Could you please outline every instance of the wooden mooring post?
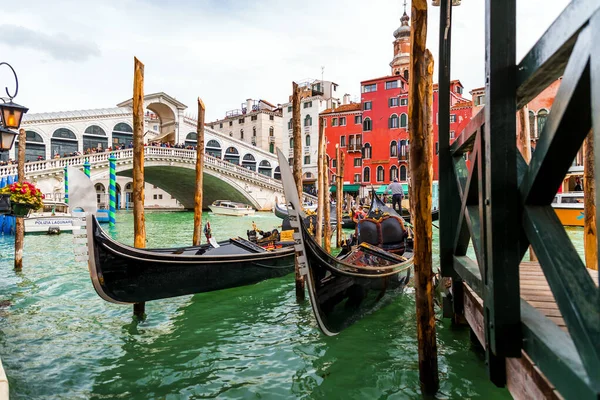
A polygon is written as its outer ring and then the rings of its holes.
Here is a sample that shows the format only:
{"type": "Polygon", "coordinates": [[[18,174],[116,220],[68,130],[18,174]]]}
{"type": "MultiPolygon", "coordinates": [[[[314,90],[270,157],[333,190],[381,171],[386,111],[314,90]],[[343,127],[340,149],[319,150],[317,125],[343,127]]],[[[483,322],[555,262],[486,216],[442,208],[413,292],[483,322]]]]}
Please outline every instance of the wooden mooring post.
{"type": "Polygon", "coordinates": [[[584,142],[584,179],[583,183],[584,197],[584,240],[585,262],[587,268],[591,269],[598,270],[598,255],[597,238],[596,215],[596,200],[595,202],[596,187],[594,177],[594,164],[595,160],[594,149],[594,133],[590,132],[584,142]]]}
{"type": "MultiPolygon", "coordinates": [[[[330,160],[329,156],[325,155],[325,167],[323,175],[323,188],[325,200],[324,201],[324,209],[323,211],[324,219],[323,223],[324,227],[324,233],[323,246],[325,250],[329,253],[331,252],[331,226],[330,221],[331,215],[331,206],[329,190],[329,170],[330,160]]],[[[326,145],[326,141],[324,141],[323,148],[325,149],[326,145]]]]}
{"type": "Polygon", "coordinates": [[[431,195],[432,185],[432,153],[433,139],[432,135],[433,73],[433,56],[426,48],[427,20],[427,0],[412,0],[411,21],[411,53],[410,57],[408,114],[410,139],[411,146],[409,150],[411,183],[410,188],[411,209],[413,213],[412,218],[414,229],[414,253],[415,283],[419,368],[421,391],[426,395],[434,395],[438,390],[439,386],[434,303],[432,260],[432,224],[431,211],[432,199],[431,195]]]}
{"type": "Polygon", "coordinates": [[[343,181],[344,153],[336,143],[336,247],[339,248],[341,247],[342,235],[342,217],[343,195],[343,181]]]}
{"type": "MultiPolygon", "coordinates": [[[[300,89],[297,83],[293,81],[292,108],[293,145],[293,174],[298,193],[298,196],[301,203],[303,200],[302,167],[301,161],[302,153],[302,142],[300,116],[300,89]]],[[[298,263],[296,259],[295,266],[295,279],[296,297],[297,301],[301,301],[305,299],[304,282],[303,277],[300,273],[298,263]]]]}
{"type": "MultiPolygon", "coordinates": [[[[520,126],[518,131],[517,146],[519,148],[524,160],[528,164],[530,163],[532,154],[531,151],[531,135],[529,121],[529,110],[527,105],[526,105],[520,109],[518,113],[519,117],[519,124],[520,126]]],[[[530,261],[538,261],[533,248],[530,244],[529,251],[530,261]]]]}
{"type": "MultiPolygon", "coordinates": [[[[134,246],[137,248],[145,248],[146,244],[146,238],[144,208],[144,145],[143,141],[144,135],[144,65],[134,56],[134,74],[133,97],[133,194],[134,236],[134,246]]],[[[145,319],[145,303],[135,303],[133,309],[134,316],[140,319],[145,319]]]]}
{"type": "MultiPolygon", "coordinates": [[[[22,271],[23,263],[24,235],[24,217],[17,217],[15,220],[15,243],[14,266],[15,270],[22,271]]],[[[26,131],[20,128],[19,133],[18,156],[18,163],[17,167],[18,175],[18,182],[23,183],[25,179],[25,171],[24,166],[25,162],[26,142],[26,131]]]]}
{"type": "Polygon", "coordinates": [[[318,150],[318,158],[317,165],[318,169],[317,178],[317,223],[315,237],[318,244],[322,246],[323,238],[323,223],[324,205],[327,187],[326,189],[324,185],[324,172],[326,167],[325,162],[326,156],[324,144],[325,144],[325,137],[324,118],[319,116],[319,127],[318,150]]]}
{"type": "Polygon", "coordinates": [[[202,100],[198,97],[198,110],[197,133],[196,164],[196,182],[194,200],[194,219],[193,242],[194,247],[201,245],[202,224],[203,183],[204,153],[204,130],[205,110],[205,106],[202,100]]]}

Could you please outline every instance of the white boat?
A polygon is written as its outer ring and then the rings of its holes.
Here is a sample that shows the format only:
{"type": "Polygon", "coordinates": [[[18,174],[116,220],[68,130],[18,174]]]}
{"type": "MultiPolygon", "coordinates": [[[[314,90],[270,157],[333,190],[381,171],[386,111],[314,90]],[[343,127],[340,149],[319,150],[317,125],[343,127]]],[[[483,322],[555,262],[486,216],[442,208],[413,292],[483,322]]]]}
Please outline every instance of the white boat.
{"type": "Polygon", "coordinates": [[[572,192],[560,193],[556,195],[552,203],[552,206],[561,222],[565,226],[584,226],[584,195],[583,191],[578,191],[576,192],[572,192]]]}
{"type": "Polygon", "coordinates": [[[234,202],[227,200],[217,200],[210,205],[209,206],[210,210],[215,214],[221,215],[242,216],[254,215],[255,211],[250,205],[241,203],[234,202]]]}
{"type": "Polygon", "coordinates": [[[30,211],[28,215],[24,219],[24,228],[26,234],[38,233],[51,234],[58,234],[62,232],[72,232],[73,228],[73,221],[79,219],[72,216],[66,203],[60,202],[48,201],[44,203],[43,207],[35,211],[30,211]]]}

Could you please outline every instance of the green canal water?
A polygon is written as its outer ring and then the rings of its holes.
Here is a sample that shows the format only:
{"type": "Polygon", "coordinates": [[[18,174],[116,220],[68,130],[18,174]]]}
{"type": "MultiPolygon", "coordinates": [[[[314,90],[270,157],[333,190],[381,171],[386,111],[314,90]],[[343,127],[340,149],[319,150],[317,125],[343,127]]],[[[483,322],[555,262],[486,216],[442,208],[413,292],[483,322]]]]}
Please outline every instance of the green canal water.
{"type": "MultiPolygon", "coordinates": [[[[139,324],[133,320],[131,307],[106,303],[95,294],[85,263],[74,262],[72,236],[64,234],[57,236],[26,236],[23,273],[13,271],[14,237],[0,237],[0,355],[9,379],[11,399],[196,399],[203,398],[252,399],[291,398],[324,399],[419,399],[418,370],[414,296],[410,291],[335,337],[324,337],[317,328],[309,303],[297,304],[294,295],[293,274],[246,287],[151,302],[146,305],[147,319],[139,324]]],[[[489,384],[482,355],[472,349],[467,327],[452,327],[448,320],[437,323],[441,393],[447,398],[509,399],[508,391],[489,384]]],[[[192,235],[193,213],[148,212],[146,216],[148,247],[164,247],[190,244],[192,235]]],[[[281,221],[272,214],[261,213],[253,217],[217,217],[207,214],[217,240],[244,234],[254,219],[262,230],[272,229],[281,221]]],[[[110,230],[111,235],[122,243],[133,244],[133,225],[131,213],[118,213],[116,228],[110,230]]],[[[434,248],[437,248],[437,233],[434,228],[434,248]]],[[[572,232],[576,239],[582,235],[579,230],[572,232]]]]}

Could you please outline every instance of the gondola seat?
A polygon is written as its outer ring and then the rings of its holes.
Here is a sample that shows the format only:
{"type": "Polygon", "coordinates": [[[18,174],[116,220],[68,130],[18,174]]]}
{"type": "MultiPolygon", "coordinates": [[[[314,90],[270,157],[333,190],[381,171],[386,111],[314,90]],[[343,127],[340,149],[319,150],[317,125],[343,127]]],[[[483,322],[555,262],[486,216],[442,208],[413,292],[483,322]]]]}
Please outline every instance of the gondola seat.
{"type": "Polygon", "coordinates": [[[403,220],[395,216],[387,216],[380,223],[382,238],[381,248],[387,251],[402,254],[405,249],[405,240],[408,235],[407,229],[406,231],[403,220]]]}
{"type": "Polygon", "coordinates": [[[379,246],[382,242],[382,238],[381,234],[380,223],[374,219],[366,218],[367,219],[360,220],[357,225],[358,237],[358,243],[367,243],[375,246],[379,246]]]}

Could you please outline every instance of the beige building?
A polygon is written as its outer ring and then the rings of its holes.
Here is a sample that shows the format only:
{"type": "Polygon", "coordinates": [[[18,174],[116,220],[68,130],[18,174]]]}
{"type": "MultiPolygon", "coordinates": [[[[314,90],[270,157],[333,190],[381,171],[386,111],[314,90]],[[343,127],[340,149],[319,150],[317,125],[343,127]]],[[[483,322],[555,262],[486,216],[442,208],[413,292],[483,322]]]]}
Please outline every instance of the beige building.
{"type": "Polygon", "coordinates": [[[241,106],[241,108],[227,111],[224,119],[219,120],[207,123],[210,128],[234,138],[248,143],[271,153],[275,153],[275,149],[282,146],[282,113],[280,108],[264,100],[258,100],[248,99],[241,106]]]}

